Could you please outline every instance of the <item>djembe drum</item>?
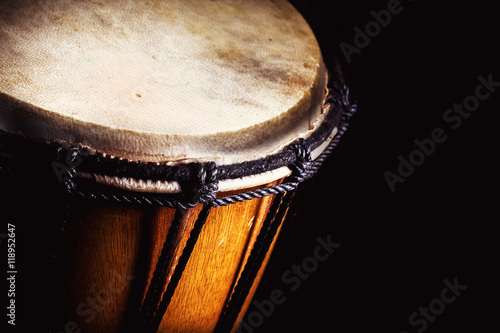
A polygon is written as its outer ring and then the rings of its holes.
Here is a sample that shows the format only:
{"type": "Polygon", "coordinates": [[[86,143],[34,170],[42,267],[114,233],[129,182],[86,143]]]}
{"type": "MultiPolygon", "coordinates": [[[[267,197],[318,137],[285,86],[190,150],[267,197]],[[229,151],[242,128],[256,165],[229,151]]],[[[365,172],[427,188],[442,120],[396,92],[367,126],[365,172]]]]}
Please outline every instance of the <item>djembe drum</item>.
{"type": "MultiPolygon", "coordinates": [[[[19,177],[49,169],[46,179],[56,185],[62,195],[54,204],[53,224],[57,233],[51,254],[59,314],[56,328],[87,332],[200,332],[207,331],[227,332],[236,330],[259,282],[290,203],[300,182],[312,176],[340,139],[355,108],[337,65],[330,69],[330,91],[327,87],[328,76],[316,39],[302,16],[287,1],[161,1],[157,0],[111,1],[11,1],[0,2],[0,88],[1,172],[19,177]]],[[[30,180],[28,188],[41,186],[30,180]]]]}

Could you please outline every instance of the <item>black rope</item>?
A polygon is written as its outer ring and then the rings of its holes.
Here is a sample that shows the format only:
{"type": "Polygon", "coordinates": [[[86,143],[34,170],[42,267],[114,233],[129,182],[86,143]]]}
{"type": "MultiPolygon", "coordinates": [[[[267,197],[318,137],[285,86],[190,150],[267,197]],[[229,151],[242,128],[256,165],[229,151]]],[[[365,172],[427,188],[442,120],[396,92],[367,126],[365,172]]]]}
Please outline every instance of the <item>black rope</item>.
{"type": "Polygon", "coordinates": [[[172,259],[174,242],[177,237],[180,226],[185,213],[185,209],[180,207],[176,211],[173,223],[169,229],[149,287],[144,300],[140,315],[140,319],[143,324],[150,332],[156,332],[170,303],[172,297],[179,282],[199,236],[208,216],[212,206],[211,203],[216,197],[215,193],[218,189],[217,170],[215,163],[211,162],[206,164],[206,166],[198,165],[196,186],[193,190],[192,203],[203,202],[203,207],[199,215],[189,236],[188,240],[171,278],[166,290],[162,295],[163,288],[167,279],[169,265],[172,259]],[[156,305],[158,308],[155,313],[156,305]]]}
{"type": "MultiPolygon", "coordinates": [[[[257,238],[254,244],[249,257],[229,301],[219,319],[215,329],[216,333],[230,332],[239,314],[265,258],[275,237],[277,231],[283,220],[287,210],[296,192],[297,191],[291,191],[284,194],[280,194],[275,197],[257,238]]],[[[289,149],[296,153],[298,162],[292,166],[294,170],[289,179],[294,182],[300,183],[309,176],[309,168],[311,164],[310,147],[303,138],[296,144],[291,145],[289,149]]]]}
{"type": "MultiPolygon", "coordinates": [[[[79,173],[96,174],[112,177],[124,177],[140,180],[165,181],[178,181],[181,185],[197,177],[190,164],[168,165],[164,163],[158,163],[122,160],[103,155],[97,152],[90,154],[81,146],[75,146],[67,149],[78,149],[85,157],[78,166],[79,173]]],[[[353,106],[348,88],[344,83],[339,69],[335,68],[332,74],[337,76],[330,81],[333,88],[329,92],[324,105],[330,104],[330,110],[321,124],[307,139],[312,150],[318,147],[330,134],[335,127],[339,127],[343,117],[350,112],[349,108],[353,106]]],[[[229,165],[218,166],[218,180],[235,179],[272,170],[295,163],[295,155],[286,149],[278,153],[260,159],[229,165]]],[[[23,151],[58,149],[64,145],[61,144],[10,133],[0,130],[0,146],[13,154],[23,151]]],[[[165,199],[142,196],[133,197],[122,195],[119,202],[139,204],[158,205],[173,207],[178,207],[177,203],[165,199]]],[[[101,192],[93,192],[94,196],[74,190],[75,194],[103,200],[117,200],[112,195],[101,192]]],[[[30,163],[29,156],[25,155],[30,163]]],[[[6,172],[12,171],[5,168],[6,172]]],[[[5,167],[1,166],[0,171],[5,167]]]]}
{"type": "Polygon", "coordinates": [[[164,294],[161,302],[156,313],[151,326],[151,333],[157,332],[157,331],[173,296],[176,288],[182,276],[184,270],[188,262],[195,245],[212,207],[209,203],[205,203],[191,232],[185,247],[184,249],[170,281],[164,294]]]}
{"type": "MultiPolygon", "coordinates": [[[[242,273],[238,281],[233,294],[221,315],[215,329],[215,333],[225,333],[231,331],[235,323],[244,303],[247,298],[252,285],[280,225],[296,191],[287,193],[284,197],[277,196],[274,200],[272,210],[278,208],[278,213],[269,212],[242,273]]],[[[336,82],[334,83],[335,93],[331,94],[327,101],[342,106],[344,110],[338,127],[338,131],[336,135],[328,146],[323,152],[314,162],[310,162],[310,148],[305,140],[299,140],[298,144],[290,145],[289,149],[294,150],[297,156],[297,162],[291,167],[295,170],[290,179],[285,180],[295,184],[295,182],[300,183],[305,179],[315,174],[326,159],[337,145],[347,129],[350,119],[357,109],[357,103],[349,98],[349,88],[345,85],[339,86],[336,82]]]]}
{"type": "MultiPolygon", "coordinates": [[[[166,181],[178,181],[181,185],[195,178],[196,174],[190,164],[169,165],[165,163],[158,163],[123,160],[107,156],[98,152],[91,153],[85,153],[85,157],[78,166],[78,170],[82,173],[104,175],[102,176],[131,178],[139,180],[166,181]]],[[[228,165],[218,166],[218,180],[236,179],[264,172],[293,164],[295,160],[295,155],[286,149],[280,152],[260,159],[228,165]]],[[[0,146],[5,137],[5,148],[17,152],[42,148],[59,149],[62,145],[55,142],[50,143],[42,140],[21,135],[17,135],[0,130],[0,146]]],[[[314,149],[324,142],[327,137],[338,124],[343,110],[338,104],[332,104],[330,110],[321,124],[307,139],[312,149],[314,149]]],[[[81,146],[77,146],[81,151],[86,150],[81,146]]],[[[136,202],[141,205],[148,202],[136,202]]]]}
{"type": "MultiPolygon", "coordinates": [[[[233,326],[252,286],[256,276],[269,249],[278,228],[281,223],[280,218],[283,214],[281,213],[286,209],[287,203],[283,204],[286,198],[290,197],[290,194],[280,194],[275,197],[257,238],[252,250],[230,299],[219,319],[214,332],[229,332],[233,326]]],[[[291,194],[296,192],[287,192],[291,194]]],[[[285,201],[289,202],[289,198],[285,201]]]]}
{"type": "MultiPolygon", "coordinates": [[[[229,300],[220,317],[216,327],[216,332],[230,332],[248,295],[249,291],[274,239],[299,184],[316,173],[319,168],[337,145],[347,129],[351,116],[356,112],[357,104],[353,101],[348,87],[344,84],[340,70],[336,69],[336,78],[325,103],[330,105],[330,110],[324,121],[308,139],[300,139],[279,153],[259,160],[218,167],[212,162],[204,164],[196,163],[169,166],[150,163],[121,161],[97,154],[89,155],[82,159],[82,153],[85,149],[79,146],[66,148],[66,157],[70,165],[65,171],[62,181],[63,191],[74,197],[122,203],[177,208],[174,219],[167,235],[142,306],[139,312],[139,321],[151,332],[156,332],[162,320],[212,207],[219,207],[275,194],[271,208],[268,213],[242,273],[229,300]],[[139,193],[105,189],[99,190],[95,183],[88,189],[81,187],[87,180],[77,176],[76,164],[80,172],[93,174],[102,169],[104,175],[130,176],[137,179],[166,180],[178,180],[183,190],[192,178],[198,180],[192,190],[192,198],[176,197],[170,195],[139,193]],[[218,180],[238,178],[275,169],[287,165],[293,172],[282,184],[217,198],[215,194],[218,180]],[[186,210],[199,204],[204,203],[166,290],[162,295],[167,276],[167,269],[171,260],[171,250],[176,238],[186,210]],[[335,126],[337,133],[330,144],[315,161],[310,161],[310,152],[321,144],[330,134],[335,126]]],[[[0,144],[5,156],[14,155],[21,149],[38,149],[48,151],[55,148],[57,160],[61,159],[65,147],[57,143],[41,142],[0,130],[0,144]]],[[[11,176],[18,169],[0,160],[0,176],[11,176]]],[[[65,225],[64,220],[61,227],[61,236],[64,232],[65,225]]],[[[29,157],[24,166],[32,164],[29,157]]],[[[68,218],[69,208],[67,210],[64,219],[68,218]]]]}
{"type": "Polygon", "coordinates": [[[146,323],[152,321],[156,307],[160,301],[161,292],[166,280],[168,272],[168,267],[172,260],[173,249],[175,241],[177,237],[179,229],[186,209],[178,208],[175,213],[174,218],[166,236],[161,253],[156,266],[143,303],[140,312],[140,321],[146,323]]]}
{"type": "MultiPolygon", "coordinates": [[[[59,226],[59,234],[55,242],[54,248],[52,252],[51,261],[49,265],[49,272],[55,272],[59,267],[58,263],[67,227],[70,217],[71,202],[72,198],[69,196],[64,196],[60,199],[61,203],[57,212],[60,225],[59,226]]],[[[59,147],[56,152],[56,162],[61,163],[67,163],[74,165],[77,160],[80,159],[79,152],[77,149],[70,149],[65,153],[63,152],[63,148],[59,147]]],[[[68,186],[71,186],[71,179],[76,173],[75,168],[69,168],[66,170],[67,176],[63,178],[63,182],[59,185],[64,189],[60,192],[64,193],[68,191],[68,186]]]]}
{"type": "MultiPolygon", "coordinates": [[[[97,200],[112,201],[119,203],[126,203],[147,205],[154,206],[164,206],[172,208],[180,207],[186,209],[194,207],[197,203],[190,201],[181,201],[167,195],[158,195],[143,193],[134,193],[126,191],[113,191],[79,190],[73,180],[68,177],[68,192],[78,197],[97,200]]],[[[218,198],[212,200],[212,207],[219,207],[235,203],[241,202],[274,194],[284,193],[295,190],[299,184],[299,181],[289,180],[281,184],[240,193],[218,198]]],[[[346,130],[349,118],[354,113],[356,106],[351,106],[351,112],[339,125],[338,132],[330,144],[319,157],[315,160],[313,165],[309,172],[311,176],[317,171],[323,162],[330,154],[339,142],[342,136],[346,130]]],[[[289,148],[287,151],[292,152],[289,148]]],[[[307,142],[307,140],[301,139],[307,142]]]]}

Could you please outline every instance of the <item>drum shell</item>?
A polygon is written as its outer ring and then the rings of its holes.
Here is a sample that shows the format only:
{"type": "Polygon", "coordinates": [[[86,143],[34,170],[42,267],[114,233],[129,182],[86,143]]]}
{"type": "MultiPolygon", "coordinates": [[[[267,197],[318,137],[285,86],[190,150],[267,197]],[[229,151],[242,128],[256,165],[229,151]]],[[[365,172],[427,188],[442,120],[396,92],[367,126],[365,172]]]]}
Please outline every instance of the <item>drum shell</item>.
{"type": "MultiPolygon", "coordinates": [[[[76,201],[71,206],[61,250],[62,256],[60,263],[62,269],[61,294],[61,310],[65,312],[61,324],[74,321],[84,332],[112,332],[127,331],[128,320],[136,314],[144,298],[164,242],[175,213],[175,209],[164,207],[148,207],[76,201]]],[[[159,332],[209,332],[213,330],[244,266],[266,216],[270,209],[274,195],[212,209],[181,278],[160,326],[159,332]]],[[[173,260],[169,264],[169,273],[164,288],[173,272],[201,208],[200,204],[187,210],[174,246],[171,250],[173,260]]],[[[235,326],[237,326],[248,306],[260,280],[276,238],[256,278],[235,326]]],[[[276,181],[265,186],[277,185],[280,181],[276,181]]]]}

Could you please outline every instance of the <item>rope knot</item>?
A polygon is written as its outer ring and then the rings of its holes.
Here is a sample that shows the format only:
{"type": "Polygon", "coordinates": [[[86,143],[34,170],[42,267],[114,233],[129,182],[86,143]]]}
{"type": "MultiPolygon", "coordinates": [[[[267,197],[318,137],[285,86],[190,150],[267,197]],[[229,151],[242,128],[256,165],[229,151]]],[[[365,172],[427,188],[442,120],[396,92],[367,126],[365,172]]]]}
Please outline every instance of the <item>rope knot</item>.
{"type": "Polygon", "coordinates": [[[292,180],[296,182],[301,182],[306,179],[309,178],[310,174],[309,170],[312,163],[310,145],[305,139],[301,138],[297,142],[290,145],[288,149],[292,150],[296,155],[296,160],[293,165],[289,166],[292,170],[292,180]]]}
{"type": "Polygon", "coordinates": [[[51,165],[56,173],[56,175],[63,185],[64,189],[70,194],[76,187],[73,179],[76,174],[76,168],[82,161],[82,157],[80,156],[80,152],[76,147],[72,147],[65,149],[62,147],[58,147],[56,154],[56,161],[51,165]]]}
{"type": "Polygon", "coordinates": [[[197,166],[197,177],[194,190],[193,188],[194,195],[192,203],[208,203],[213,201],[217,198],[215,193],[218,189],[217,170],[216,166],[214,162],[210,162],[205,165],[199,164],[197,166]]]}
{"type": "Polygon", "coordinates": [[[336,78],[338,79],[332,83],[333,90],[331,90],[329,96],[327,97],[326,104],[331,104],[341,107],[343,110],[341,118],[343,122],[348,122],[352,115],[356,112],[358,107],[356,99],[351,93],[349,88],[341,78],[336,78]]]}

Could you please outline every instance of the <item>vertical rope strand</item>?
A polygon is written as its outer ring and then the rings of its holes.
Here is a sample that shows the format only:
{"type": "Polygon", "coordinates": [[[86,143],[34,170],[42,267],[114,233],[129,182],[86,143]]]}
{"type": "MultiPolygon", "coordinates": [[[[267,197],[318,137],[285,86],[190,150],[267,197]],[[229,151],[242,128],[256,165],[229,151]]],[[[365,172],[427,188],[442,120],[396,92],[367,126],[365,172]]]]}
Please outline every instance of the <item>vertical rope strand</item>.
{"type": "MultiPolygon", "coordinates": [[[[326,100],[342,112],[337,134],[330,145],[313,164],[310,160],[309,144],[302,139],[286,148],[296,151],[297,159],[291,167],[293,174],[280,185],[229,196],[218,199],[214,193],[218,190],[217,169],[214,162],[209,162],[204,165],[196,164],[198,180],[193,194],[194,198],[190,202],[178,200],[174,197],[158,195],[146,195],[139,193],[114,191],[110,193],[92,190],[79,190],[76,185],[76,166],[80,163],[79,158],[80,148],[70,147],[63,164],[69,164],[70,168],[66,170],[61,185],[67,194],[89,199],[134,204],[171,207],[177,209],[164,243],[141,309],[136,309],[137,322],[148,331],[156,332],[165,314],[200,234],[212,207],[216,207],[270,195],[276,195],[242,273],[235,287],[234,293],[230,298],[216,326],[216,332],[228,332],[232,329],[259,271],[285,215],[298,185],[304,180],[312,176],[337,144],[347,128],[350,119],[357,109],[356,101],[351,99],[349,88],[344,84],[340,69],[336,68],[338,77],[333,80],[333,89],[326,100]],[[178,235],[180,225],[187,209],[198,203],[202,203],[203,207],[190,234],[178,264],[167,287],[166,291],[162,294],[165,285],[168,266],[171,261],[171,249],[178,235]]],[[[23,176],[14,174],[15,169],[10,168],[8,163],[0,160],[0,177],[23,176]]],[[[0,130],[0,141],[4,138],[13,139],[18,137],[0,130]]],[[[57,161],[62,158],[63,147],[57,145],[57,161]]],[[[65,224],[63,220],[60,241],[64,240],[65,224]]],[[[57,247],[52,259],[57,261],[57,247]]],[[[69,208],[64,212],[69,215],[69,208]]],[[[62,218],[69,219],[67,215],[62,218]]]]}
{"type": "MultiPolygon", "coordinates": [[[[258,273],[261,268],[277,232],[285,216],[289,206],[297,190],[293,190],[276,196],[261,229],[242,273],[227,305],[220,317],[215,329],[215,333],[225,333],[230,332],[234,325],[253,284],[258,273]]],[[[311,159],[311,151],[310,146],[305,139],[300,139],[295,143],[290,145],[288,149],[293,150],[297,157],[296,163],[290,166],[293,171],[291,176],[287,177],[285,181],[291,181],[300,183],[310,176],[309,170],[312,164],[311,159]]]]}
{"type": "Polygon", "coordinates": [[[146,323],[151,322],[154,316],[154,311],[160,300],[161,294],[168,271],[168,265],[172,259],[172,248],[177,237],[186,209],[178,208],[175,213],[174,218],[166,236],[161,253],[156,266],[141,309],[141,321],[146,323]]]}
{"type": "MultiPolygon", "coordinates": [[[[203,207],[196,220],[192,230],[190,232],[188,239],[170,280],[164,293],[161,294],[164,284],[165,279],[161,280],[155,280],[155,284],[150,286],[152,291],[147,306],[147,310],[144,324],[147,332],[153,333],[157,331],[167,310],[179,282],[182,277],[185,268],[189,260],[205,223],[211,210],[213,201],[217,198],[214,192],[218,190],[217,169],[214,162],[210,162],[205,165],[196,165],[197,171],[197,179],[194,190],[193,203],[199,202],[203,202],[203,207]],[[154,309],[159,302],[157,311],[153,313],[154,309]],[[159,299],[161,295],[161,301],[159,299]]],[[[165,242],[163,249],[169,253],[173,244],[165,242]]],[[[163,267],[160,275],[165,275],[168,262],[162,262],[163,267]]],[[[168,234],[170,235],[170,229],[168,234]]]]}
{"type": "Polygon", "coordinates": [[[223,333],[230,332],[233,327],[242,308],[249,294],[251,288],[267,254],[279,228],[283,220],[290,203],[296,191],[292,192],[288,192],[284,195],[278,195],[274,198],[272,206],[265,220],[242,273],[238,281],[230,300],[218,321],[214,332],[219,333],[223,333]]]}
{"type": "Polygon", "coordinates": [[[212,206],[207,203],[205,203],[202,210],[199,214],[194,226],[189,236],[188,240],[170,281],[164,294],[163,294],[161,302],[151,324],[151,332],[157,332],[161,322],[171,300],[177,286],[182,276],[184,270],[188,262],[203,227],[211,210],[212,206]]]}

